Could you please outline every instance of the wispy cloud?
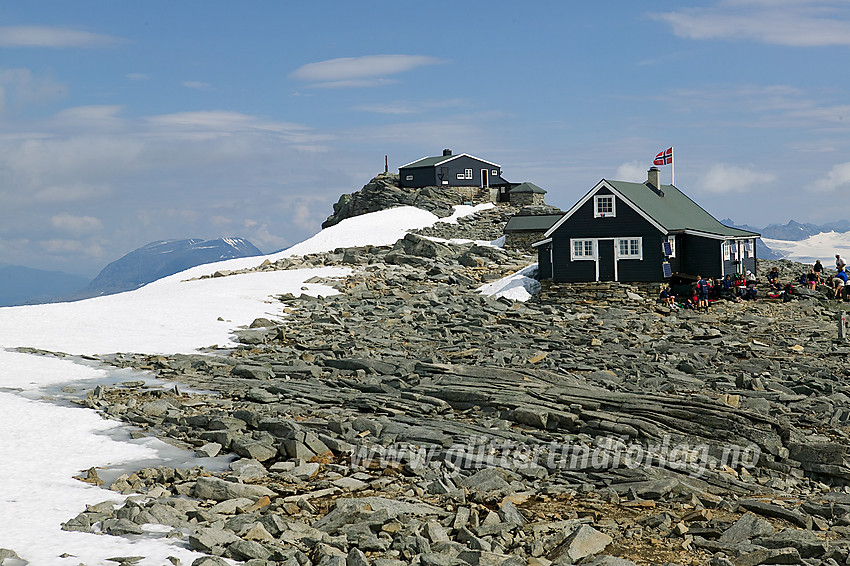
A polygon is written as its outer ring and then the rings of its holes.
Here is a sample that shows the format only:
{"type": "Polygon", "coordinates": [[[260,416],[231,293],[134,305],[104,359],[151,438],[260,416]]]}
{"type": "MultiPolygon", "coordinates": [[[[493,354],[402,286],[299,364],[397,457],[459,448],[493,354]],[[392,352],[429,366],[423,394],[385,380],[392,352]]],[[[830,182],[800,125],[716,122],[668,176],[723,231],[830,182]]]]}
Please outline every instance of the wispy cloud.
{"type": "Polygon", "coordinates": [[[817,180],[808,187],[808,190],[816,192],[828,192],[840,189],[845,190],[850,189],[850,162],[834,165],[825,177],[817,180]]]}
{"type": "Polygon", "coordinates": [[[213,90],[210,84],[208,83],[197,81],[184,81],[180,84],[187,88],[195,89],[200,90],[213,90]]]}
{"type": "Polygon", "coordinates": [[[98,219],[91,216],[77,216],[66,213],[61,213],[51,217],[50,221],[53,228],[60,231],[75,235],[89,234],[103,229],[103,223],[98,219]]]}
{"type": "Polygon", "coordinates": [[[725,164],[715,164],[698,180],[697,187],[704,192],[722,194],[733,192],[738,193],[745,192],[759,186],[775,181],[775,175],[756,171],[754,169],[725,164]]]}
{"type": "Polygon", "coordinates": [[[387,76],[409,71],[418,67],[442,63],[442,59],[421,55],[370,55],[368,56],[339,58],[307,64],[293,71],[290,76],[295,79],[313,83],[314,86],[329,87],[359,87],[386,84],[387,76]]]}
{"type": "Polygon", "coordinates": [[[128,73],[124,76],[129,80],[136,81],[145,81],[150,79],[150,76],[144,73],[128,73]]]}
{"type": "Polygon", "coordinates": [[[361,105],[354,107],[354,110],[373,113],[393,115],[405,115],[420,114],[432,110],[436,110],[450,108],[454,108],[465,105],[466,101],[459,99],[451,99],[440,101],[410,102],[403,101],[387,102],[361,105]]]}
{"type": "Polygon", "coordinates": [[[846,2],[838,2],[826,0],[724,0],[711,7],[687,8],[651,16],[670,25],[675,35],[690,39],[710,39],[744,41],[755,41],[770,44],[801,47],[840,45],[850,45],[850,5],[846,2]]]}
{"type": "Polygon", "coordinates": [[[32,104],[38,104],[61,98],[67,95],[68,90],[66,86],[46,76],[34,75],[29,69],[0,69],[0,113],[9,108],[26,106],[32,104]]]}
{"type": "Polygon", "coordinates": [[[108,47],[125,42],[122,38],[75,29],[62,27],[36,26],[0,26],[0,47],[84,48],[108,47]]]}
{"type": "Polygon", "coordinates": [[[621,164],[616,170],[615,179],[620,180],[634,182],[642,182],[646,180],[647,171],[648,167],[647,162],[632,161],[630,162],[621,164]]]}

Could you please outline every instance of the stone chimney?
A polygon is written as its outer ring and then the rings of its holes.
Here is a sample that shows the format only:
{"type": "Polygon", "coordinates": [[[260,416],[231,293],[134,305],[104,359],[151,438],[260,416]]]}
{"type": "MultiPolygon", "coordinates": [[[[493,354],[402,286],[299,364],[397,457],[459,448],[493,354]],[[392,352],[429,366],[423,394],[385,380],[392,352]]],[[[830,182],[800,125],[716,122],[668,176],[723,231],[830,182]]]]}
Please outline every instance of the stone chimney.
{"type": "Polygon", "coordinates": [[[443,152],[443,156],[452,156],[452,150],[450,149],[444,149],[443,152]]]}
{"type": "Polygon", "coordinates": [[[660,170],[656,167],[651,167],[648,171],[648,177],[647,182],[655,188],[657,189],[660,188],[660,170]]]}
{"type": "Polygon", "coordinates": [[[651,167],[648,171],[648,178],[646,184],[649,188],[653,190],[658,195],[663,197],[664,195],[663,191],[661,191],[660,176],[660,170],[656,167],[651,167]]]}

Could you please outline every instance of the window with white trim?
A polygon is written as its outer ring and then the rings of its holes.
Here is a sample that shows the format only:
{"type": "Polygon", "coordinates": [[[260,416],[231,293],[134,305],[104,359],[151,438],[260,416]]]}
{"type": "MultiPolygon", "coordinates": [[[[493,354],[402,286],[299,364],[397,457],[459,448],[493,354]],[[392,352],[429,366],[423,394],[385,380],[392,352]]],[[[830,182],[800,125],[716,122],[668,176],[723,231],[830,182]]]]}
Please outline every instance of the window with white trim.
{"type": "Polygon", "coordinates": [[[753,257],[752,250],[752,245],[751,240],[748,240],[744,242],[744,250],[743,257],[746,258],[753,257]]]}
{"type": "Polygon", "coordinates": [[[675,235],[671,235],[666,237],[666,242],[662,242],[662,252],[669,257],[676,257],[676,244],[675,235]],[[664,243],[669,244],[671,254],[665,254],[666,250],[664,248],[664,243]]]}
{"type": "Polygon", "coordinates": [[[462,180],[466,178],[464,173],[458,173],[457,175],[457,179],[462,180]]]}
{"type": "Polygon", "coordinates": [[[723,241],[722,246],[723,261],[730,261],[731,259],[731,248],[730,243],[727,239],[727,241],[723,241]]]}
{"type": "Polygon", "coordinates": [[[616,240],[616,243],[619,259],[642,259],[642,238],[622,238],[616,240]]]}
{"type": "Polygon", "coordinates": [[[412,175],[406,175],[405,179],[408,181],[412,181],[414,178],[414,176],[412,175]]]}
{"type": "Polygon", "coordinates": [[[595,247],[594,240],[571,239],[571,260],[595,260],[595,247]]]}
{"type": "Polygon", "coordinates": [[[614,195],[594,195],[594,217],[612,217],[616,216],[615,203],[615,199],[614,195]]]}
{"type": "Polygon", "coordinates": [[[473,169],[465,169],[465,178],[470,180],[473,179],[473,169]]]}
{"type": "Polygon", "coordinates": [[[498,176],[498,170],[496,169],[492,169],[491,171],[491,175],[494,176],[498,176]]]}

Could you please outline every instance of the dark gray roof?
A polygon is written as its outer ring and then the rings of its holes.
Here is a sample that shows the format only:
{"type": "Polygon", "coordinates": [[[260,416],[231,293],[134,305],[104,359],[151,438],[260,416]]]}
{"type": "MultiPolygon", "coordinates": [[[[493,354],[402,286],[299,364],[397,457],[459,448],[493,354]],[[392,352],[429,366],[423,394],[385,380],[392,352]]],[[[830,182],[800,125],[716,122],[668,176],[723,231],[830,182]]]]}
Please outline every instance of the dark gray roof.
{"type": "Polygon", "coordinates": [[[435,156],[433,157],[425,157],[410,163],[401,166],[399,169],[433,167],[461,157],[468,157],[495,167],[500,168],[502,167],[500,165],[480,158],[466,153],[460,153],[462,154],[435,156]]]}
{"type": "Polygon", "coordinates": [[[504,232],[535,231],[545,232],[561,218],[564,214],[548,214],[546,215],[516,215],[511,217],[504,228],[504,232]]]}
{"type": "Polygon", "coordinates": [[[510,193],[513,194],[531,193],[538,194],[545,194],[547,191],[532,183],[528,182],[524,182],[511,189],[510,193]]]}

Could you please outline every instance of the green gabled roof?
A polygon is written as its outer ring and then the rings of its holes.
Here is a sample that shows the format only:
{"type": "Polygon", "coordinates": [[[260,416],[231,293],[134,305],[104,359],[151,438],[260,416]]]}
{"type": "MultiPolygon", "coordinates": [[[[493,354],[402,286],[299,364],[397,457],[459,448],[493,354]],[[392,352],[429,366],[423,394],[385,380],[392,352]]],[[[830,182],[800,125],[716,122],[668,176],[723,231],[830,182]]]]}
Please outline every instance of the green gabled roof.
{"type": "Polygon", "coordinates": [[[541,194],[545,194],[547,191],[532,183],[528,182],[523,182],[510,190],[510,194],[519,194],[528,193],[541,194]]]}
{"type": "Polygon", "coordinates": [[[662,196],[644,183],[605,180],[608,184],[668,231],[692,230],[729,237],[759,236],[759,234],[726,226],[720,222],[673,185],[661,185],[662,196]]]}
{"type": "Polygon", "coordinates": [[[543,215],[513,215],[508,221],[503,232],[530,231],[540,231],[545,232],[555,224],[564,214],[545,214],[543,215]]]}

